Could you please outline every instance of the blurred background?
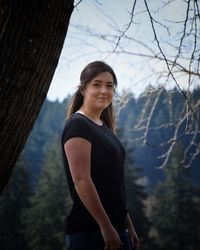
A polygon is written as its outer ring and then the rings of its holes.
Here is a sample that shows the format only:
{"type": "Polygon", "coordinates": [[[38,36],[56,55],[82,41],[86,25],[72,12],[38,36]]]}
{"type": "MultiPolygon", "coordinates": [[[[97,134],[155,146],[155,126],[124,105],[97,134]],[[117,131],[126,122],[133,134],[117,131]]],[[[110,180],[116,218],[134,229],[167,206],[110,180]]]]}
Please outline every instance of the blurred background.
{"type": "Polygon", "coordinates": [[[200,59],[199,53],[200,49],[200,2],[193,0],[177,0],[165,1],[151,0],[147,1],[115,0],[105,1],[101,0],[75,1],[75,8],[72,14],[68,32],[59,62],[45,102],[7,186],[0,197],[0,240],[1,250],[21,250],[25,249],[38,250],[59,250],[66,249],[64,243],[64,220],[71,206],[61,153],[60,137],[66,117],[66,112],[71,98],[79,82],[80,73],[85,65],[94,60],[103,60],[113,68],[118,78],[118,87],[114,99],[116,117],[117,133],[126,148],[127,153],[126,166],[126,176],[128,207],[137,231],[141,240],[141,249],[176,250],[195,250],[199,249],[200,233],[200,109],[200,75],[199,71],[200,59]]]}

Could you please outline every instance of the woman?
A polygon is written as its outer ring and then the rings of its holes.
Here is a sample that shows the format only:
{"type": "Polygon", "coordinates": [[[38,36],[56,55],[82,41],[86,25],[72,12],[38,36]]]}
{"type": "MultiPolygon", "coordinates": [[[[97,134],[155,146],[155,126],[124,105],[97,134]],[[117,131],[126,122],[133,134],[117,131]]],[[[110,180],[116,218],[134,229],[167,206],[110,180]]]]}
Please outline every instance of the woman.
{"type": "Polygon", "coordinates": [[[62,136],[62,142],[63,156],[69,188],[73,203],[72,209],[66,220],[65,227],[67,248],[70,250],[74,249],[83,250],[123,249],[128,250],[134,247],[139,248],[139,241],[126,207],[126,201],[124,177],[124,169],[125,151],[122,145],[115,135],[114,128],[114,117],[112,103],[113,96],[117,85],[117,79],[112,67],[98,60],[87,65],[83,70],[80,77],[80,84],[72,100],[68,113],[68,119],[65,125],[62,136]]]}

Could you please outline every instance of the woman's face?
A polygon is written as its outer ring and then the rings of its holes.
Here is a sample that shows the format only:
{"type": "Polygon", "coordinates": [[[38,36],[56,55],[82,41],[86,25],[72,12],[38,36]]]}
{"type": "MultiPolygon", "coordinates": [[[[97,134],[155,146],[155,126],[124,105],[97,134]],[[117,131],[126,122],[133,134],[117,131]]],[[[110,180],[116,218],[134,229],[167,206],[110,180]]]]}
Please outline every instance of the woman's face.
{"type": "Polygon", "coordinates": [[[114,90],[115,86],[113,80],[113,75],[108,72],[103,72],[99,74],[89,82],[87,84],[84,90],[83,91],[84,101],[84,105],[88,106],[90,108],[103,111],[112,101],[114,93],[114,90]]]}

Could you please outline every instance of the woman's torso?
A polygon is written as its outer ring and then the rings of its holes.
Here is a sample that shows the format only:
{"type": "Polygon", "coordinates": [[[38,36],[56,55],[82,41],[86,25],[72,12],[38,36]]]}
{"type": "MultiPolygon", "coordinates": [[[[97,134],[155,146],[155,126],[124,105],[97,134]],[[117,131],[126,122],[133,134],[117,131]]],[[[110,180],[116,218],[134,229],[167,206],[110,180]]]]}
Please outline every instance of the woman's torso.
{"type": "Polygon", "coordinates": [[[76,112],[66,123],[62,136],[62,143],[63,157],[69,189],[73,201],[73,205],[70,214],[66,217],[65,229],[66,233],[89,232],[98,232],[99,228],[97,224],[80,200],[76,191],[73,183],[64,149],[64,143],[69,139],[73,137],[82,137],[91,142],[91,176],[103,206],[110,219],[113,226],[119,231],[123,231],[125,228],[125,220],[127,211],[126,206],[126,201],[124,177],[124,169],[125,151],[122,145],[118,139],[108,127],[104,123],[101,127],[83,115],[76,112]]]}

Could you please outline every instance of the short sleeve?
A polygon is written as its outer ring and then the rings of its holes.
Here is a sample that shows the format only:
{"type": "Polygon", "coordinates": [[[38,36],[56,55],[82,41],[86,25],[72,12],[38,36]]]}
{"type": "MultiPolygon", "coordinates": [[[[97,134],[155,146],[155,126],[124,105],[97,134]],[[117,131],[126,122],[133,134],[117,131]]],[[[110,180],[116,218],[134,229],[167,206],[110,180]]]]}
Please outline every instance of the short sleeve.
{"type": "Polygon", "coordinates": [[[80,118],[75,118],[77,119],[73,119],[69,120],[65,126],[65,127],[62,134],[62,142],[63,144],[68,140],[71,138],[76,137],[80,137],[85,139],[92,143],[92,131],[90,127],[86,121],[80,118]]]}

